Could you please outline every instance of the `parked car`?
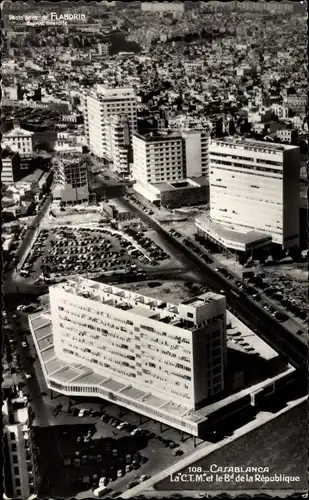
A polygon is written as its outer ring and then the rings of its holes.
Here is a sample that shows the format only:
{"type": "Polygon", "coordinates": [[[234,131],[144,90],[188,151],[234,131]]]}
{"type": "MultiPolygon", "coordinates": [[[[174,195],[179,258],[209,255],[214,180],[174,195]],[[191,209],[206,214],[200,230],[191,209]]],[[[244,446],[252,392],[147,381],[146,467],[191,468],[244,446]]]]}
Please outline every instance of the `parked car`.
{"type": "Polygon", "coordinates": [[[134,481],[130,483],[129,484],[127,487],[127,489],[130,489],[138,485],[139,483],[138,481],[134,481]]]}
{"type": "Polygon", "coordinates": [[[137,428],[133,430],[133,432],[132,430],[130,434],[133,436],[137,435],[138,434],[142,431],[140,428],[137,428]]]}
{"type": "Polygon", "coordinates": [[[87,415],[88,411],[85,409],[80,409],[78,416],[79,417],[83,417],[87,415]]]}
{"type": "Polygon", "coordinates": [[[179,449],[175,451],[174,454],[176,456],[180,456],[184,454],[185,453],[181,450],[179,449]]]}

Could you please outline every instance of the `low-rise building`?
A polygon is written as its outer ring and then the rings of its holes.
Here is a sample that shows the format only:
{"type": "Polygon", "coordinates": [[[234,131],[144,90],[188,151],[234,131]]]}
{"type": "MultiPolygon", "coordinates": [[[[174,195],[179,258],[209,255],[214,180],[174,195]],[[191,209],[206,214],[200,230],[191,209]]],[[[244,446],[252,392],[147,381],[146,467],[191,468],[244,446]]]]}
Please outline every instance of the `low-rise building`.
{"type": "Polygon", "coordinates": [[[103,203],[103,209],[112,219],[116,219],[117,221],[121,222],[134,219],[135,218],[134,214],[123,205],[120,201],[115,198],[105,203],[103,203]]]}
{"type": "Polygon", "coordinates": [[[296,129],[289,129],[285,128],[277,131],[277,138],[284,142],[291,143],[297,138],[298,133],[296,129]]]}
{"type": "Polygon", "coordinates": [[[14,126],[14,128],[8,132],[4,133],[2,137],[2,142],[3,146],[10,149],[15,152],[19,153],[21,157],[26,156],[31,156],[33,153],[33,145],[34,147],[33,141],[34,133],[21,128],[18,126],[14,126]]]}
{"type": "Polygon", "coordinates": [[[133,189],[149,201],[158,206],[169,208],[179,208],[183,206],[190,206],[206,204],[209,202],[209,182],[204,176],[199,178],[186,178],[178,181],[170,182],[161,182],[153,184],[143,184],[138,182],[133,185],[133,189]]]}

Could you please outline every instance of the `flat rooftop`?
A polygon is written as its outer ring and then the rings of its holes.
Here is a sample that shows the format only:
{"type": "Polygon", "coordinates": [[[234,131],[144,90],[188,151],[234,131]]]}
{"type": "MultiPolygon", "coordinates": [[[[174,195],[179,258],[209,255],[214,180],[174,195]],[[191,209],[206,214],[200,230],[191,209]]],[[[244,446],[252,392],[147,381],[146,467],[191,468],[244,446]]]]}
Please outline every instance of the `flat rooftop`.
{"type": "Polygon", "coordinates": [[[271,241],[272,237],[264,233],[252,230],[247,232],[243,232],[239,229],[234,229],[230,226],[224,223],[215,222],[211,220],[206,216],[200,216],[194,221],[199,225],[207,231],[217,239],[222,238],[231,242],[244,244],[245,245],[256,243],[261,243],[264,239],[266,244],[269,241],[271,241]]]}
{"type": "MultiPolygon", "coordinates": [[[[61,289],[75,296],[82,297],[126,311],[145,317],[151,318],[157,321],[173,324],[178,327],[182,327],[182,316],[179,305],[170,304],[153,298],[138,294],[129,290],[122,289],[80,277],[77,277],[66,282],[60,283],[50,288],[56,288],[61,289]]],[[[190,305],[196,308],[200,307],[207,303],[219,300],[223,296],[209,292],[200,295],[193,300],[190,305]]],[[[184,327],[183,328],[191,330],[195,325],[184,327]]],[[[187,304],[187,301],[181,304],[187,304]]]]}
{"type": "Polygon", "coordinates": [[[95,88],[95,90],[99,96],[100,96],[108,98],[116,98],[131,97],[135,97],[135,93],[133,88],[131,87],[108,87],[107,85],[101,84],[97,84],[95,88]]]}
{"type": "Polygon", "coordinates": [[[240,137],[227,137],[222,139],[213,141],[210,146],[210,154],[212,146],[233,147],[241,148],[245,150],[255,150],[263,152],[279,153],[286,150],[297,149],[297,146],[280,144],[276,144],[272,142],[260,141],[253,140],[240,137]]]}
{"type": "Polygon", "coordinates": [[[163,130],[148,130],[150,131],[138,132],[140,133],[134,132],[133,136],[146,141],[153,142],[158,142],[166,140],[173,140],[177,139],[181,140],[181,132],[179,131],[163,130]]]}
{"type": "Polygon", "coordinates": [[[176,181],[172,183],[170,182],[165,182],[155,183],[151,184],[161,192],[178,191],[176,190],[190,189],[194,188],[198,189],[207,185],[208,185],[208,180],[206,179],[202,180],[198,179],[192,179],[188,178],[180,181],[176,181]]]}

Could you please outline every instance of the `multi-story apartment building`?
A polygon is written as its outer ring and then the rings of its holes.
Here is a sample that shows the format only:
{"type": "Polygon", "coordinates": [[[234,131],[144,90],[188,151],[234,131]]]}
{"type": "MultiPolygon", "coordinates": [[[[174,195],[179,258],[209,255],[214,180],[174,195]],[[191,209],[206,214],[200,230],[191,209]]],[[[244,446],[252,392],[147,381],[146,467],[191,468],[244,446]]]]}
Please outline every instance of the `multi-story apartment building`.
{"type": "Polygon", "coordinates": [[[275,103],[272,105],[272,109],[275,115],[280,119],[286,120],[289,116],[289,105],[285,102],[281,104],[279,103],[275,103]]]}
{"type": "Polygon", "coordinates": [[[55,203],[58,203],[71,205],[88,202],[89,198],[88,173],[86,164],[80,157],[75,155],[72,153],[68,153],[54,158],[53,165],[54,180],[53,199],[55,203]]]}
{"type": "Polygon", "coordinates": [[[187,178],[208,177],[209,171],[210,126],[203,125],[192,128],[183,127],[178,130],[163,130],[147,131],[144,133],[137,133],[133,134],[133,142],[134,164],[132,174],[135,179],[143,183],[150,183],[167,182],[181,180],[187,178]]]}
{"type": "Polygon", "coordinates": [[[51,329],[48,329],[48,319],[30,318],[30,326],[47,384],[51,389],[68,394],[93,394],[183,431],[198,435],[198,423],[206,419],[196,412],[209,398],[223,392],[226,366],[226,301],[224,296],[209,292],[177,305],[171,304],[122,289],[81,278],[50,288],[51,329]]]}
{"type": "Polygon", "coordinates": [[[296,139],[298,134],[297,130],[293,128],[294,129],[281,129],[277,131],[277,138],[284,142],[286,142],[290,143],[295,139],[296,139]]]}
{"type": "Polygon", "coordinates": [[[100,158],[105,158],[112,160],[109,155],[110,147],[109,143],[110,139],[109,128],[111,118],[116,115],[127,119],[129,126],[129,137],[131,143],[132,137],[132,133],[137,130],[136,96],[134,92],[133,88],[126,88],[122,87],[116,88],[108,88],[103,85],[99,85],[89,94],[83,97],[84,118],[85,126],[85,133],[88,146],[93,153],[100,158]]]}
{"type": "Polygon", "coordinates": [[[187,177],[209,177],[209,156],[210,136],[211,130],[209,124],[204,124],[206,125],[196,126],[191,129],[182,129],[182,137],[184,141],[185,155],[184,155],[186,174],[187,177]]]}
{"type": "Polygon", "coordinates": [[[130,136],[130,126],[127,117],[116,115],[110,118],[108,126],[108,138],[107,142],[108,150],[107,156],[112,162],[111,169],[121,175],[129,175],[129,158],[130,136]]]}
{"type": "Polygon", "coordinates": [[[15,125],[13,129],[8,132],[4,133],[2,137],[2,146],[10,149],[15,152],[19,153],[21,157],[26,156],[31,156],[33,153],[34,142],[33,141],[34,133],[23,129],[16,125],[15,125]]]}
{"type": "Polygon", "coordinates": [[[272,236],[273,242],[287,248],[299,245],[299,218],[300,196],[299,189],[300,163],[299,148],[293,146],[276,144],[238,138],[227,138],[214,141],[210,147],[210,216],[212,221],[222,224],[232,229],[243,231],[252,230],[272,236]]]}
{"type": "Polygon", "coordinates": [[[196,126],[192,128],[183,127],[178,130],[160,130],[148,131],[133,134],[133,153],[134,161],[131,174],[136,181],[133,188],[151,202],[165,206],[175,207],[190,204],[202,204],[208,202],[208,185],[210,126],[196,126]]]}
{"type": "Polygon", "coordinates": [[[176,181],[186,177],[185,166],[185,155],[181,133],[177,131],[175,132],[164,130],[158,131],[150,131],[143,134],[137,133],[133,134],[133,152],[134,162],[132,170],[132,175],[134,179],[143,184],[150,184],[164,182],[176,181]]]}
{"type": "Polygon", "coordinates": [[[109,55],[110,47],[109,43],[98,43],[97,45],[97,49],[98,55],[102,56],[106,56],[107,57],[109,55]]]}
{"type": "Polygon", "coordinates": [[[27,499],[35,493],[35,462],[33,458],[29,417],[29,410],[25,402],[23,397],[16,397],[5,400],[2,408],[3,420],[3,446],[2,450],[4,459],[4,491],[7,498],[16,498],[27,499]]]}
{"type": "Polygon", "coordinates": [[[1,155],[2,168],[1,173],[1,182],[6,185],[13,184],[19,180],[20,172],[20,157],[18,153],[7,150],[2,150],[1,155]]]}
{"type": "Polygon", "coordinates": [[[290,110],[297,113],[305,113],[306,111],[307,106],[308,102],[307,96],[304,94],[287,94],[287,95],[284,99],[284,101],[290,110]]]}

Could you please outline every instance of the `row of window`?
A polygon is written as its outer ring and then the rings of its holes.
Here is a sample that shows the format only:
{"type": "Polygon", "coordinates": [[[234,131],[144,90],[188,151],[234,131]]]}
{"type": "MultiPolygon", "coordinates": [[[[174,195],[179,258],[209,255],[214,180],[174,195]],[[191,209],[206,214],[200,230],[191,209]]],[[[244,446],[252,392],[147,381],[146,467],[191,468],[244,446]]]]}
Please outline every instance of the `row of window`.
{"type": "MultiPolygon", "coordinates": [[[[216,170],[223,170],[226,172],[233,172],[239,173],[243,175],[245,174],[248,175],[252,175],[256,176],[256,173],[254,172],[249,172],[248,169],[245,168],[246,171],[242,170],[234,169],[236,168],[229,169],[221,167],[215,166],[216,170]]],[[[260,176],[268,179],[275,179],[277,180],[282,179],[282,172],[279,172],[275,170],[269,169],[265,169],[261,167],[258,169],[264,171],[277,173],[277,177],[268,175],[266,177],[262,176],[260,176]],[[280,177],[278,176],[280,173],[280,177]]],[[[211,175],[212,174],[215,172],[211,171],[211,175]]],[[[210,186],[211,188],[212,184],[212,182],[210,186]]]]}
{"type": "MultiPolygon", "coordinates": [[[[279,175],[282,175],[282,170],[274,169],[266,167],[262,167],[251,164],[251,165],[239,163],[234,163],[230,161],[215,160],[211,160],[211,165],[213,165],[216,169],[220,168],[215,165],[226,165],[226,166],[242,168],[246,170],[266,172],[273,173],[275,173],[279,175]]],[[[230,171],[236,171],[234,168],[230,171]]],[[[225,170],[227,169],[222,169],[225,170]]]]}

